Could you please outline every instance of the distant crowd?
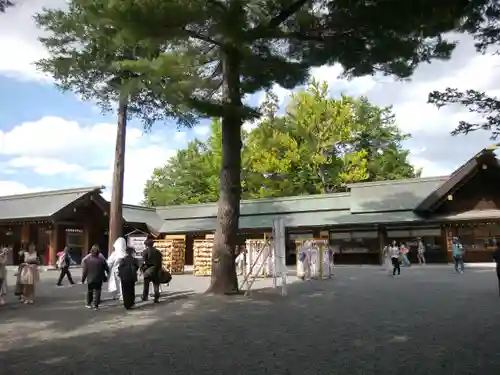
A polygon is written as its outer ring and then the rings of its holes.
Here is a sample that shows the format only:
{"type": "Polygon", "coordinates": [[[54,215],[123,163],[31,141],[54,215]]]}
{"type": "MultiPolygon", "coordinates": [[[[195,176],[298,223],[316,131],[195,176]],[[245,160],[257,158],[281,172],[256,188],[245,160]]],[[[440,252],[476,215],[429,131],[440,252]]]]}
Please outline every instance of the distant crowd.
{"type": "MultiPolygon", "coordinates": [[[[154,238],[148,237],[144,242],[145,250],[143,251],[141,265],[134,255],[134,249],[127,246],[124,238],[120,237],[115,241],[112,254],[107,260],[100,251],[98,245],[93,245],[88,254],[82,260],[82,276],[81,283],[87,283],[87,289],[85,303],[86,308],[98,310],[101,300],[103,284],[108,281],[108,290],[112,295],[113,299],[122,301],[126,310],[131,309],[135,304],[135,289],[138,278],[138,272],[142,273],[144,281],[142,295],[142,301],[148,301],[150,284],[153,284],[153,296],[155,304],[159,302],[161,290],[161,284],[168,284],[171,280],[171,274],[162,267],[163,257],[161,252],[154,247],[154,238]]],[[[38,256],[34,245],[30,245],[27,250],[19,254],[21,261],[17,271],[14,293],[23,304],[31,304],[35,303],[35,287],[40,278],[39,271],[40,260],[38,256]]],[[[60,271],[57,286],[61,286],[65,276],[71,284],[75,284],[70,269],[75,263],[72,258],[69,250],[66,246],[63,251],[57,254],[57,267],[60,271]]],[[[6,283],[7,271],[6,267],[9,249],[4,248],[0,250],[0,306],[5,303],[4,297],[7,293],[7,287],[6,283]]]]}

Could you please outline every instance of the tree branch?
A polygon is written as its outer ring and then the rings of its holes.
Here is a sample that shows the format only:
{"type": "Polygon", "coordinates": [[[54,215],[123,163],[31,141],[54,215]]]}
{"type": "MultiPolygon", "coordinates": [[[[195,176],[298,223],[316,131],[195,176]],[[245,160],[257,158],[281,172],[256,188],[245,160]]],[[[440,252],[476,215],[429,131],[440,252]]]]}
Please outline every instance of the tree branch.
{"type": "Polygon", "coordinates": [[[188,29],[184,28],[184,31],[191,37],[205,42],[211,44],[216,45],[220,47],[222,47],[222,43],[207,36],[188,29]]]}
{"type": "Polygon", "coordinates": [[[226,9],[227,11],[227,7],[221,2],[217,0],[207,0],[207,3],[209,3],[225,11],[226,9]]]}
{"type": "MultiPolygon", "coordinates": [[[[268,28],[274,28],[278,26],[302,8],[302,6],[306,4],[308,0],[298,0],[281,10],[279,14],[272,18],[267,25],[262,25],[263,27],[268,28]]],[[[258,29],[261,26],[257,26],[258,29]]]]}
{"type": "Polygon", "coordinates": [[[257,36],[257,40],[259,37],[259,35],[263,34],[267,31],[277,28],[280,24],[284,22],[294,14],[299,11],[302,6],[306,4],[308,0],[297,0],[285,8],[284,8],[275,16],[271,18],[268,22],[264,22],[256,26],[248,31],[248,35],[253,36],[257,36]]]}

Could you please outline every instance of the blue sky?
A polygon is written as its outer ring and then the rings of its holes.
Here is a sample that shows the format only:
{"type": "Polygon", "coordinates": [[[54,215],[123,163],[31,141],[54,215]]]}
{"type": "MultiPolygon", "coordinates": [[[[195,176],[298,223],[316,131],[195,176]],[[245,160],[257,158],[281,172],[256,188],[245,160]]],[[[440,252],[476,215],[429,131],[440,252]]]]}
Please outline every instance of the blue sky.
{"type": "MultiPolygon", "coordinates": [[[[37,72],[32,63],[47,54],[37,40],[39,33],[30,17],[43,6],[58,8],[65,0],[31,0],[19,4],[0,17],[0,49],[3,53],[0,64],[0,195],[16,194],[38,190],[103,185],[110,185],[116,126],[114,115],[104,115],[91,103],[83,102],[71,93],[61,93],[48,79],[37,72]]],[[[411,82],[398,82],[388,77],[364,77],[348,81],[338,78],[342,70],[338,66],[315,69],[312,74],[315,78],[329,83],[332,96],[342,92],[352,95],[365,95],[376,104],[393,106],[400,127],[413,135],[406,145],[411,151],[411,159],[415,166],[423,168],[425,176],[448,174],[477,151],[490,143],[488,133],[479,133],[464,137],[451,137],[449,133],[460,119],[470,119],[471,115],[459,107],[439,111],[426,103],[429,91],[450,87],[483,89],[493,94],[500,93],[497,63],[499,57],[493,55],[481,56],[475,53],[471,39],[459,36],[459,45],[451,61],[420,66],[411,82]]],[[[144,184],[154,168],[163,165],[169,157],[195,137],[206,137],[208,128],[204,122],[192,129],[177,129],[175,123],[157,124],[145,135],[139,122],[131,121],[128,129],[125,186],[125,203],[137,203],[141,200],[144,184]]],[[[278,87],[276,91],[284,106],[290,93],[278,87]]],[[[249,99],[250,104],[258,104],[262,98],[262,93],[249,99]]]]}

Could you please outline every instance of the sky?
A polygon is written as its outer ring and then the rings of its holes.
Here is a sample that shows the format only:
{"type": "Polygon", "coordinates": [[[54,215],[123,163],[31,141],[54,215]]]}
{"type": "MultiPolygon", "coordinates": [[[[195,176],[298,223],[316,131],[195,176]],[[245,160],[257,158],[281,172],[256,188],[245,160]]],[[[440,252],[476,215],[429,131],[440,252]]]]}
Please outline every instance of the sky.
{"type": "MultiPolygon", "coordinates": [[[[116,118],[111,114],[103,115],[93,103],[82,101],[72,93],[61,93],[54,85],[51,79],[36,70],[32,63],[47,54],[37,39],[40,34],[31,17],[43,7],[59,7],[64,5],[64,0],[19,0],[17,6],[0,15],[0,102],[0,196],[48,190],[106,185],[105,195],[109,200],[116,133],[116,118]]],[[[314,78],[328,82],[332,97],[343,93],[355,96],[365,95],[377,105],[392,105],[400,128],[413,136],[404,144],[411,152],[411,162],[423,171],[423,176],[442,176],[450,173],[481,149],[491,144],[489,132],[478,132],[465,136],[454,137],[449,134],[461,119],[471,119],[474,115],[458,106],[439,110],[426,102],[429,91],[453,87],[464,89],[472,88],[500,95],[499,55],[481,55],[475,52],[472,39],[466,36],[453,36],[459,43],[450,61],[420,65],[410,82],[401,82],[389,77],[361,77],[349,81],[338,78],[342,70],[337,66],[314,68],[311,73],[314,78]]],[[[204,139],[210,130],[205,122],[191,129],[177,128],[176,123],[156,123],[149,132],[144,132],[139,122],[132,120],[127,130],[124,203],[137,204],[143,199],[144,186],[154,168],[163,166],[168,158],[194,138],[204,139]]],[[[290,97],[289,91],[276,87],[282,106],[286,105],[290,97]]],[[[247,99],[249,104],[258,105],[265,95],[259,93],[247,99]]]]}

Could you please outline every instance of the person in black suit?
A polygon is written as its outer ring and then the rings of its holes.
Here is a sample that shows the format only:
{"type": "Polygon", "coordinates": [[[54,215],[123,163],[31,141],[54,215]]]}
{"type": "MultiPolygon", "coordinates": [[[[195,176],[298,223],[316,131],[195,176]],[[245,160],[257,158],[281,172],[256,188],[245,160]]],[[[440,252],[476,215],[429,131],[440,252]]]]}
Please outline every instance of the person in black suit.
{"type": "Polygon", "coordinates": [[[493,258],[496,264],[496,275],[498,280],[498,284],[499,294],[500,296],[500,248],[498,245],[496,241],[494,241],[493,246],[497,247],[496,248],[493,254],[493,258]]]}
{"type": "Polygon", "coordinates": [[[160,292],[160,276],[162,269],[162,254],[159,250],[154,247],[154,241],[153,237],[149,236],[144,243],[146,248],[143,252],[143,260],[142,271],[144,278],[142,301],[147,301],[149,293],[149,287],[150,283],[153,283],[154,291],[154,302],[157,303],[159,302],[160,292]]]}
{"type": "Polygon", "coordinates": [[[99,256],[99,249],[97,245],[92,246],[90,253],[92,255],[83,263],[82,278],[82,285],[86,280],[88,286],[86,300],[86,307],[90,309],[93,307],[96,311],[98,308],[100,303],[102,290],[102,285],[107,279],[109,277],[110,271],[106,261],[99,256]]]}
{"type": "Polygon", "coordinates": [[[134,306],[135,302],[135,287],[137,280],[137,272],[139,268],[137,259],[133,256],[134,252],[134,248],[128,247],[126,249],[126,256],[120,260],[118,267],[118,274],[120,278],[121,282],[122,293],[123,299],[123,304],[125,309],[129,310],[134,306]]]}

